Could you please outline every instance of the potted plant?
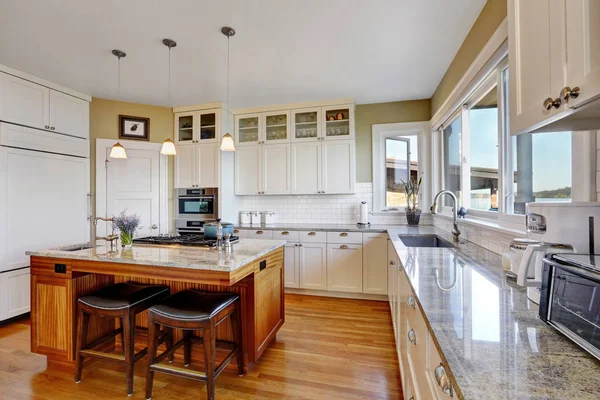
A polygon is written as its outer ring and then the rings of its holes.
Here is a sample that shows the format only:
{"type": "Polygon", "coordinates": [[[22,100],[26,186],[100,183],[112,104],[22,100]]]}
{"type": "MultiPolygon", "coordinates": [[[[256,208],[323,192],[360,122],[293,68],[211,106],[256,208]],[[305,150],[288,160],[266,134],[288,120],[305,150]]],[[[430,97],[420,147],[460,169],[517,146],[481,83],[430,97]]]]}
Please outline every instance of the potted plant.
{"type": "Polygon", "coordinates": [[[139,216],[135,214],[131,215],[127,215],[124,209],[118,216],[114,217],[114,227],[120,231],[121,241],[122,246],[126,248],[131,248],[133,239],[135,232],[141,228],[141,220],[139,216]]]}
{"type": "Polygon", "coordinates": [[[422,177],[419,177],[419,179],[410,179],[406,182],[402,181],[402,185],[403,185],[406,196],[407,203],[406,210],[406,215],[407,221],[409,226],[418,226],[420,221],[421,210],[417,208],[418,204],[418,197],[420,188],[422,181],[422,177]]]}

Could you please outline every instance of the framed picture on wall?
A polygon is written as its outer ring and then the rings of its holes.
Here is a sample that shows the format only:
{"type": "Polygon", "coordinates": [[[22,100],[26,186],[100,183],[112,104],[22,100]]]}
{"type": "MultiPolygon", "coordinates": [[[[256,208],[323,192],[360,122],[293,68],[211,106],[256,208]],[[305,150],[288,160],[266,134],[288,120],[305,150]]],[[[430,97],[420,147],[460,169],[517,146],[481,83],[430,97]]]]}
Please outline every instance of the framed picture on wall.
{"type": "Polygon", "coordinates": [[[149,141],[150,127],[150,119],[148,118],[129,116],[123,115],[119,115],[119,139],[125,139],[144,140],[149,141]]]}

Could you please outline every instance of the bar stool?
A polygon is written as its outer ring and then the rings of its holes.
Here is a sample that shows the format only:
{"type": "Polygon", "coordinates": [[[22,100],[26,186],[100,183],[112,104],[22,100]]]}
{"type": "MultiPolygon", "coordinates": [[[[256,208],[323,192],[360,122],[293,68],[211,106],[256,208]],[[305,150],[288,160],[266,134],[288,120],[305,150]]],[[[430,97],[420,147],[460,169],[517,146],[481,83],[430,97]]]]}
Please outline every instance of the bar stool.
{"type": "Polygon", "coordinates": [[[238,373],[241,377],[244,373],[240,298],[239,294],[223,292],[216,293],[193,290],[184,290],[169,297],[157,305],[149,308],[148,327],[148,364],[146,384],[146,398],[151,400],[154,372],[161,372],[196,380],[206,382],[209,400],[215,399],[215,380],[236,355],[237,361],[238,373]],[[201,372],[159,364],[167,357],[172,357],[174,352],[183,345],[184,349],[184,365],[189,367],[191,356],[191,349],[192,341],[197,341],[203,344],[206,372],[201,372]],[[160,326],[166,326],[183,330],[183,338],[160,355],[155,358],[159,338],[158,334],[160,326]],[[228,317],[230,317],[234,342],[216,341],[215,328],[228,317]],[[216,366],[215,352],[217,345],[231,350],[220,365],[216,366]],[[204,336],[200,337],[193,336],[193,330],[202,330],[204,336]]]}
{"type": "MultiPolygon", "coordinates": [[[[106,287],[78,299],[77,344],[77,354],[75,380],[78,384],[81,380],[84,357],[91,357],[126,365],[127,387],[127,392],[130,397],[133,393],[134,363],[147,353],[147,347],[135,355],[135,318],[137,314],[147,309],[169,295],[170,291],[167,286],[151,285],[144,285],[132,283],[118,283],[106,287]],[[89,321],[91,315],[117,318],[121,319],[121,327],[87,344],[88,336],[89,321]],[[120,333],[121,336],[123,355],[111,353],[105,353],[94,348],[110,340],[120,333]]],[[[161,343],[166,341],[168,347],[172,347],[172,332],[168,329],[159,335],[161,343]]]]}

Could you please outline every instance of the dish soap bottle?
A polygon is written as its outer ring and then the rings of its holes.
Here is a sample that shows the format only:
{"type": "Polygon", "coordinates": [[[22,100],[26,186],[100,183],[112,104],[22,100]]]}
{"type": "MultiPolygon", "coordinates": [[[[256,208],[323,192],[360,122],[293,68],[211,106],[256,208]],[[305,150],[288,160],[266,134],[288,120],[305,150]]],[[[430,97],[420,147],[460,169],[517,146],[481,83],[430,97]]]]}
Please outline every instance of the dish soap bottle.
{"type": "Polygon", "coordinates": [[[217,238],[216,246],[217,250],[221,250],[223,247],[223,229],[221,223],[220,224],[221,219],[217,219],[217,225],[216,240],[217,238]]]}

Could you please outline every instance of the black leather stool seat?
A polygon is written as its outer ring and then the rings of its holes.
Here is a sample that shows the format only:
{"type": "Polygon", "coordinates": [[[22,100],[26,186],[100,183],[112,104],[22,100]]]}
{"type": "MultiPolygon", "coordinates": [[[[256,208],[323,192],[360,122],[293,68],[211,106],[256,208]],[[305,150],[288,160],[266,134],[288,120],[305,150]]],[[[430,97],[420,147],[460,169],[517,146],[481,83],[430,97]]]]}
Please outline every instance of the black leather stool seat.
{"type": "Polygon", "coordinates": [[[116,310],[130,308],[143,301],[157,296],[157,300],[169,294],[169,289],[167,286],[153,285],[146,285],[131,283],[117,283],[101,289],[83,297],[79,298],[79,302],[94,308],[108,310],[116,310]]]}
{"type": "Polygon", "coordinates": [[[190,289],[182,291],[170,296],[162,301],[157,305],[151,307],[148,312],[155,313],[174,319],[185,320],[201,321],[211,319],[224,309],[239,299],[239,295],[235,293],[223,292],[204,292],[190,289]]]}

